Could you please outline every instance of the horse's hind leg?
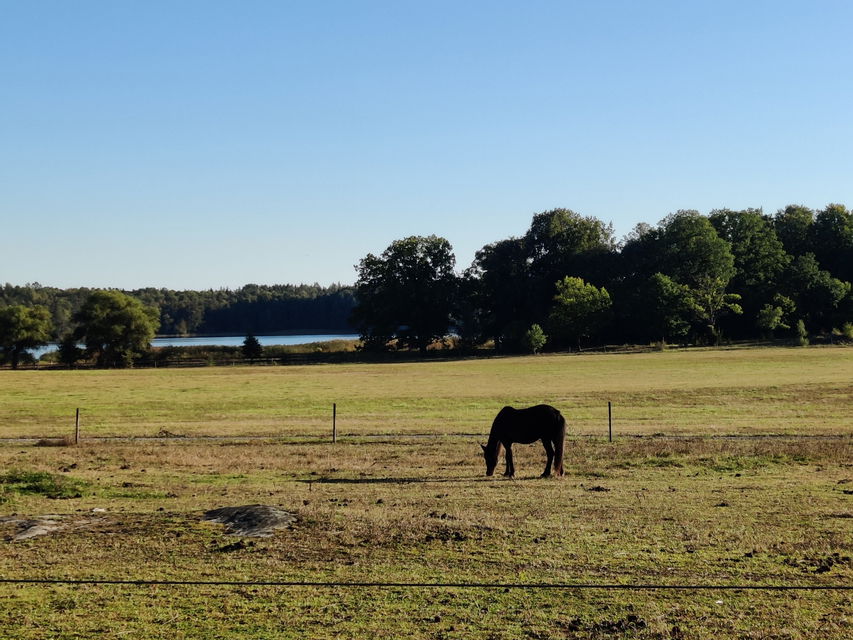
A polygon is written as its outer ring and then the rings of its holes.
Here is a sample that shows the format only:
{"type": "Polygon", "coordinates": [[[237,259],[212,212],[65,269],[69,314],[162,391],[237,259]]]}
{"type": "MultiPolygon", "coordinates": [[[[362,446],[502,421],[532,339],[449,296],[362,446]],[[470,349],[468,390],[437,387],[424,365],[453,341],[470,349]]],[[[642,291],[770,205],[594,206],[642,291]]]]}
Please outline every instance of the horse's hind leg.
{"type": "Polygon", "coordinates": [[[546,439],[543,439],[543,443],[546,453],[547,457],[547,461],[545,469],[541,477],[549,477],[551,474],[551,469],[554,458],[555,453],[554,448],[550,440],[546,439]]]}
{"type": "Polygon", "coordinates": [[[507,477],[514,477],[514,467],[512,451],[511,447],[511,443],[504,444],[505,451],[506,465],[506,469],[504,475],[507,477]]]}

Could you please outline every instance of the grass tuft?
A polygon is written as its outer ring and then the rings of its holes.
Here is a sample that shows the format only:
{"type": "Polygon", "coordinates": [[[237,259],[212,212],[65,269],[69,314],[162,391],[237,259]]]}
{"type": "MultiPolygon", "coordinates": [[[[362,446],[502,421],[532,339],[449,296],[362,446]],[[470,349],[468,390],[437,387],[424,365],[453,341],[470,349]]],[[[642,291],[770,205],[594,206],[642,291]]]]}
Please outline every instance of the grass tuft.
{"type": "Polygon", "coordinates": [[[80,498],[87,483],[82,481],[52,474],[47,472],[12,470],[0,476],[0,485],[5,493],[13,493],[37,495],[52,499],[63,499],[80,498]]]}

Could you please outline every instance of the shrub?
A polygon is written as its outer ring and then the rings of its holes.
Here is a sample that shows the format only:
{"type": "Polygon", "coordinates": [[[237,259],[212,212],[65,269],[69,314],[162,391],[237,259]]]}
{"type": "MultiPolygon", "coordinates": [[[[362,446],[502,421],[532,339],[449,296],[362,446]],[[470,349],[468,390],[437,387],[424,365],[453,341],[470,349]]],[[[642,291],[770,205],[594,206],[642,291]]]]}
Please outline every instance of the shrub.
{"type": "Polygon", "coordinates": [[[533,324],[525,333],[522,339],[522,344],[526,350],[534,354],[540,351],[547,341],[547,337],[540,326],[537,324],[533,324]]]}
{"type": "Polygon", "coordinates": [[[803,319],[797,321],[795,331],[795,343],[799,346],[808,346],[810,342],[806,328],[803,319]]]}

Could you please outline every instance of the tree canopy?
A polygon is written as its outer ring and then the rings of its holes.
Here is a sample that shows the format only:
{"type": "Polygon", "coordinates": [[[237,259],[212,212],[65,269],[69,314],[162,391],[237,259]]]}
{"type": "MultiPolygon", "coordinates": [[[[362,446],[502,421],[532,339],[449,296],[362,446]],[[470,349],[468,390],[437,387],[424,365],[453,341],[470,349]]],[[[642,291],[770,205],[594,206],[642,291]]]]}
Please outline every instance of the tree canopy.
{"type": "Polygon", "coordinates": [[[371,348],[385,348],[394,339],[405,345],[424,352],[431,343],[448,334],[457,286],[457,278],[454,272],[455,260],[450,243],[445,239],[433,235],[428,237],[412,236],[393,242],[379,257],[369,253],[357,266],[358,278],[355,289],[357,303],[353,312],[353,322],[360,332],[365,345],[371,348]]]}
{"type": "Polygon", "coordinates": [[[366,349],[408,348],[424,352],[431,343],[451,335],[466,349],[491,344],[497,350],[537,350],[546,331],[549,350],[600,342],[675,341],[691,343],[719,342],[728,338],[787,337],[803,343],[809,339],[848,339],[853,321],[853,212],[838,203],[816,210],[792,204],[769,216],[760,209],[715,209],[706,216],[694,210],[677,210],[656,224],[640,223],[619,244],[614,240],[612,225],[561,207],[534,214],[524,235],[491,241],[476,252],[472,265],[457,275],[451,243],[439,236],[411,236],[392,242],[381,255],[367,254],[356,266],[356,286],[280,285],[246,285],[240,289],[194,292],[147,288],[129,292],[55,289],[36,284],[0,287],[0,310],[7,309],[1,357],[16,364],[29,347],[10,337],[24,321],[19,308],[39,308],[33,342],[62,337],[62,360],[70,362],[79,356],[76,340],[85,340],[87,355],[105,367],[130,362],[150,338],[152,324],[167,334],[200,333],[253,334],[291,330],[332,331],[358,329],[366,349]],[[106,321],[108,307],[118,320],[106,321]]]}
{"type": "Polygon", "coordinates": [[[549,318],[550,336],[563,344],[574,343],[581,348],[581,340],[595,335],[602,330],[612,305],[611,297],[605,288],[598,288],[577,277],[567,276],[556,282],[556,293],[553,299],[553,307],[549,318]]]}
{"type": "Polygon", "coordinates": [[[157,308],[143,306],[141,301],[118,291],[110,290],[92,292],[75,317],[78,326],[73,333],[75,340],[85,343],[87,355],[94,356],[97,366],[102,367],[129,366],[135,358],[149,349],[151,340],[156,332],[159,315],[157,308]]]}
{"type": "Polygon", "coordinates": [[[47,344],[52,337],[52,328],[50,312],[46,307],[39,305],[29,307],[22,305],[13,305],[0,309],[0,359],[10,364],[13,369],[17,368],[21,360],[29,350],[47,344]]]}

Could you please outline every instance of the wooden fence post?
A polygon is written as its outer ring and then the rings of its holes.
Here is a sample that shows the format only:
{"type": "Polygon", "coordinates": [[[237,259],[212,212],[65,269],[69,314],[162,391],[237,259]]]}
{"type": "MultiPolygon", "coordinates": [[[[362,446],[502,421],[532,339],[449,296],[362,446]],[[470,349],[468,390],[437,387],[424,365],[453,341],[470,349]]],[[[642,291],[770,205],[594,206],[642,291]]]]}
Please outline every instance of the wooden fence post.
{"type": "Polygon", "coordinates": [[[609,442],[612,442],[612,406],[610,401],[608,401],[608,426],[609,442]]]}
{"type": "Polygon", "coordinates": [[[80,409],[78,408],[76,409],[75,426],[75,430],[74,443],[75,445],[79,444],[80,422],[80,409]]]}
{"type": "Polygon", "coordinates": [[[336,422],[336,403],[333,403],[332,422],[332,443],[336,443],[337,439],[336,422]]]}

